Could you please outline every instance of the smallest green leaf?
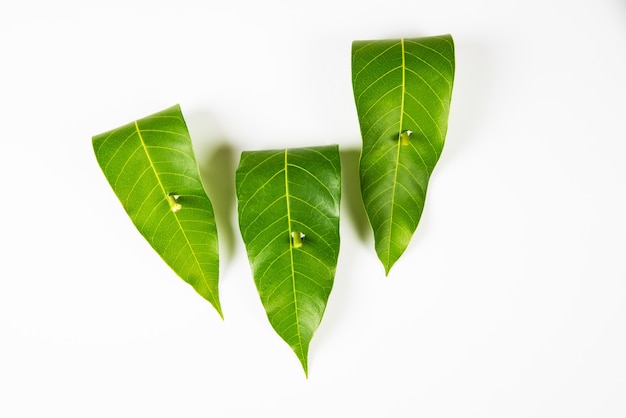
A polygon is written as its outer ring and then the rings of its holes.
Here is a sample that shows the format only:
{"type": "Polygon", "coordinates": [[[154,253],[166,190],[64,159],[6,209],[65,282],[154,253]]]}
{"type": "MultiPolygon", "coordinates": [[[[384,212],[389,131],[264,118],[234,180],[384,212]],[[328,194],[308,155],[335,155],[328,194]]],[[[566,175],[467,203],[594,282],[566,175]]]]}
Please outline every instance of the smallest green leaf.
{"type": "Polygon", "coordinates": [[[223,318],[218,292],[219,261],[217,232],[212,205],[203,187],[189,134],[180,107],[176,105],[160,112],[93,137],[93,145],[96,158],[106,178],[135,226],[168,265],[184,280],[215,307],[219,315],[223,318]]]}

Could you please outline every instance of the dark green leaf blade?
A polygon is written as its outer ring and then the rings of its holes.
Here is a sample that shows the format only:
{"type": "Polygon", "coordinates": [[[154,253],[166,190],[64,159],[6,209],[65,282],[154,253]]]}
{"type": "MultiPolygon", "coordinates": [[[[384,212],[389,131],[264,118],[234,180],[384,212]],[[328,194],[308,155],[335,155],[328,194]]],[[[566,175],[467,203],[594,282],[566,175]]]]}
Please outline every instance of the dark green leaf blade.
{"type": "Polygon", "coordinates": [[[177,105],[160,112],[99,135],[93,136],[93,147],[98,162],[107,179],[135,226],[168,265],[184,280],[213,305],[223,318],[218,292],[219,261],[217,233],[212,205],[203,188],[189,134],[179,106],[177,105]]]}
{"type": "Polygon", "coordinates": [[[442,151],[446,134],[455,67],[453,39],[450,35],[423,38],[369,41],[354,41],[352,47],[352,77],[354,94],[363,142],[360,166],[361,190],[366,211],[374,232],[376,251],[387,273],[406,249],[417,226],[423,210],[429,178],[442,151]]]}
{"type": "Polygon", "coordinates": [[[339,210],[341,190],[340,159],[337,145],[320,147],[248,152],[243,152],[236,177],[239,223],[257,289],[271,325],[284,341],[288,343],[299,359],[307,376],[308,372],[307,358],[310,342],[321,321],[333,283],[339,249],[339,210]]]}

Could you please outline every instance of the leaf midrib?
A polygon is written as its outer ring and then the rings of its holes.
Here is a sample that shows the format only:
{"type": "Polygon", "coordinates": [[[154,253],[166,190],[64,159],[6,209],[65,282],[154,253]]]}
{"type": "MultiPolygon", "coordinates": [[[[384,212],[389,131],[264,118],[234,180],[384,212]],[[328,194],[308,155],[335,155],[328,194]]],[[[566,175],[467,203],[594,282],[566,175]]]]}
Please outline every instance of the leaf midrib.
{"type": "Polygon", "coordinates": [[[300,357],[303,361],[304,370],[306,375],[308,376],[308,372],[306,364],[306,359],[304,355],[298,310],[297,294],[296,289],[295,274],[293,253],[292,230],[290,204],[289,182],[288,177],[288,149],[285,149],[284,154],[284,165],[285,187],[285,194],[287,210],[288,232],[291,271],[293,298],[294,296],[294,308],[298,341],[298,346],[300,353],[300,357]]]}
{"type": "MultiPolygon", "coordinates": [[[[203,280],[209,293],[212,295],[213,300],[217,305],[218,300],[213,293],[204,272],[184,228],[183,228],[178,215],[170,210],[170,212],[174,217],[187,245],[188,246],[196,264],[198,266],[203,280]]],[[[169,195],[164,186],[148,151],[148,148],[145,142],[137,121],[135,121],[134,124],[143,150],[158,183],[166,200],[169,195]]],[[[223,320],[223,314],[218,304],[216,309],[223,320]]]]}
{"type": "Polygon", "coordinates": [[[405,62],[405,53],[404,38],[400,38],[401,48],[401,56],[402,60],[401,69],[402,69],[401,96],[399,130],[397,138],[397,147],[396,160],[394,170],[394,176],[391,202],[390,221],[390,227],[389,238],[387,248],[387,261],[385,265],[386,274],[388,274],[390,269],[391,246],[393,231],[393,219],[395,204],[395,196],[397,185],[397,178],[399,167],[400,152],[401,146],[400,136],[403,130],[403,121],[406,89],[405,80],[406,67],[405,62]]]}

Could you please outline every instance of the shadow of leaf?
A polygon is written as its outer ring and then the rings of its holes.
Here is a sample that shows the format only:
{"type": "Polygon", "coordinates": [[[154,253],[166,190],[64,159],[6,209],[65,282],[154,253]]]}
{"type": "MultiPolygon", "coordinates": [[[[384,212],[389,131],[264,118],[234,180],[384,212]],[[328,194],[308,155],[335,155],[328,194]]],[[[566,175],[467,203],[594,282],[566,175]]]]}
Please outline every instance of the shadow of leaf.
{"type": "Polygon", "coordinates": [[[226,143],[219,143],[205,155],[200,166],[200,170],[201,178],[213,205],[218,231],[219,240],[223,243],[223,247],[226,253],[225,256],[229,259],[233,258],[235,246],[235,233],[232,218],[235,208],[235,152],[232,146],[226,143]]]}
{"type": "Polygon", "coordinates": [[[364,208],[360,191],[359,168],[360,148],[340,149],[340,153],[342,168],[342,199],[345,205],[348,213],[348,217],[352,222],[360,241],[365,242],[370,234],[369,222],[364,208]]]}
{"type": "Polygon", "coordinates": [[[235,226],[233,220],[236,206],[235,183],[235,156],[236,152],[229,139],[223,135],[210,112],[196,110],[186,114],[187,122],[197,156],[201,180],[212,203],[214,211],[220,245],[220,250],[224,255],[224,260],[231,260],[234,255],[235,247],[235,226]]]}

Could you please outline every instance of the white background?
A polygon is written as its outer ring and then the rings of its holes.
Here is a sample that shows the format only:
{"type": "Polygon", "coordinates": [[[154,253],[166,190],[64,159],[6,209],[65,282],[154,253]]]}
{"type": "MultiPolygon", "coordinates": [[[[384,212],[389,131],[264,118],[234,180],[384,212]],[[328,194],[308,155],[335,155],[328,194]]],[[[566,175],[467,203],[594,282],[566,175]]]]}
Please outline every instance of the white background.
{"type": "Polygon", "coordinates": [[[138,1],[64,2],[2,2],[0,9],[0,237],[0,417],[37,417],[622,417],[626,416],[626,104],[626,4],[622,1],[285,1],[138,1]],[[386,279],[357,199],[355,155],[361,141],[351,88],[350,57],[351,40],[437,35],[451,32],[456,44],[456,77],[446,147],[431,180],[425,211],[411,245],[386,279]],[[307,381],[293,352],[270,328],[258,298],[237,227],[233,175],[242,150],[335,144],[345,151],[342,245],[334,288],[321,326],[310,349],[310,376],[307,381]],[[226,321],[162,262],[133,227],[98,167],[91,146],[91,136],[176,104],[180,102],[218,216],[221,242],[221,297],[226,321]]]}

